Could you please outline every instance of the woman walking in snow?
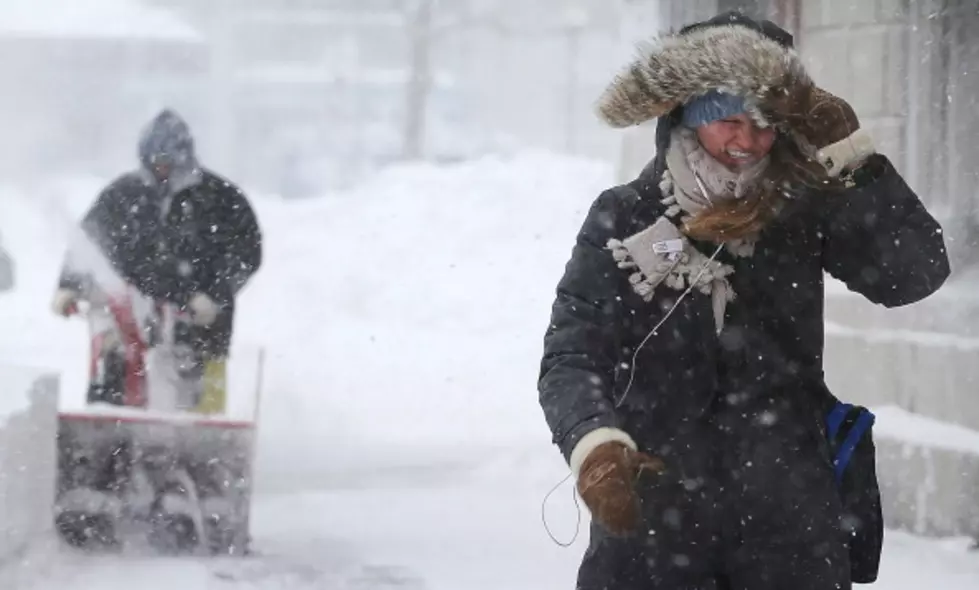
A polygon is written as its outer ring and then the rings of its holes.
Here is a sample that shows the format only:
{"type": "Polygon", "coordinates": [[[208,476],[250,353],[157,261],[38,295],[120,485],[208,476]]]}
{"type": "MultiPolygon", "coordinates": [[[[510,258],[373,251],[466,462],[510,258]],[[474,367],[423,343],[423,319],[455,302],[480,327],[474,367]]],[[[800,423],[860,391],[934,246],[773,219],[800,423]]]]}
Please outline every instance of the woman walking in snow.
{"type": "Polygon", "coordinates": [[[865,458],[839,479],[834,472],[835,426],[826,422],[837,401],[823,381],[823,276],[827,272],[873,302],[889,307],[911,304],[937,291],[950,272],[940,227],[884,155],[877,153],[849,103],[817,87],[808,77],[785,30],[731,12],[669,35],[616,79],[603,96],[598,107],[605,121],[619,128],[658,117],[656,157],[636,180],[601,194],[588,213],[560,283],[546,336],[539,385],[541,407],[593,519],[590,544],[579,571],[578,590],[674,589],[695,590],[843,589],[875,579],[881,539],[880,509],[869,433],[858,442],[865,458]]]}

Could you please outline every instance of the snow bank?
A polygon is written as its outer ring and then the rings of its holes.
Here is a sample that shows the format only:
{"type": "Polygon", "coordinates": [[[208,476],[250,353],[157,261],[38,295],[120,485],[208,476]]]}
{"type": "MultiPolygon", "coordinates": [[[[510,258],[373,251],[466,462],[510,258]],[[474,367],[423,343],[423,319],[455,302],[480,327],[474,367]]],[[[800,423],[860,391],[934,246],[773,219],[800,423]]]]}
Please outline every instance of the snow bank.
{"type": "Polygon", "coordinates": [[[172,12],[161,8],[151,7],[135,0],[86,0],[82,2],[75,0],[4,0],[0,5],[0,35],[17,35],[68,38],[120,38],[139,39],[143,38],[186,41],[201,41],[201,35],[172,12]]]}
{"type": "Polygon", "coordinates": [[[51,510],[55,488],[57,378],[30,370],[0,365],[0,403],[0,511],[0,566],[9,559],[16,558],[31,543],[51,528],[51,510]]]}
{"type": "Polygon", "coordinates": [[[512,159],[492,158],[450,167],[418,166],[391,170],[355,191],[305,203],[259,202],[268,265],[242,298],[239,343],[267,347],[268,363],[263,420],[269,450],[288,453],[335,472],[417,462],[423,457],[444,456],[447,462],[466,456],[465,450],[532,440],[547,444],[548,437],[536,399],[537,364],[554,288],[589,204],[609,182],[610,172],[603,164],[528,152],[512,159]]]}

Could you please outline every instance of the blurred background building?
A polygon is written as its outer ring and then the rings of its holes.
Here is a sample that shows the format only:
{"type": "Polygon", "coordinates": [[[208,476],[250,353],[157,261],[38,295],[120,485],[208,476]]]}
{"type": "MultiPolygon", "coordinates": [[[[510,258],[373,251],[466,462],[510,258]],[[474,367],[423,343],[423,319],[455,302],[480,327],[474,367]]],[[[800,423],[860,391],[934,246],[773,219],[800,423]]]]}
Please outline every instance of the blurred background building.
{"type": "Polygon", "coordinates": [[[0,3],[0,40],[6,84],[0,116],[7,138],[2,172],[11,180],[74,170],[106,176],[131,163],[138,128],[165,104],[177,108],[192,123],[207,162],[255,189],[299,197],[363,181],[367,174],[391,162],[408,159],[452,161],[529,146],[601,158],[616,153],[618,135],[600,125],[589,107],[619,63],[621,2],[594,0],[259,0],[10,0],[0,3]]]}
{"type": "Polygon", "coordinates": [[[108,174],[125,164],[140,125],[165,104],[178,108],[194,125],[208,161],[254,187],[297,195],[354,183],[384,164],[402,159],[457,160],[526,146],[622,162],[623,179],[640,167],[652,146],[621,150],[622,137],[643,134],[604,129],[590,107],[640,39],[732,7],[774,19],[794,33],[799,47],[820,83],[852,100],[862,119],[914,186],[925,194],[957,240],[957,261],[969,262],[965,238],[977,225],[977,146],[971,138],[979,134],[979,57],[977,5],[973,0],[539,0],[103,0],[7,0],[0,5],[0,47],[5,88],[0,105],[0,121],[6,133],[0,170],[7,177],[51,174],[62,169],[108,174]]]}
{"type": "MultiPolygon", "coordinates": [[[[0,125],[5,139],[0,146],[0,173],[8,180],[83,171],[110,174],[135,158],[135,123],[146,115],[146,105],[164,103],[204,92],[208,73],[208,42],[192,25],[172,13],[122,0],[100,0],[82,3],[63,0],[6,0],[0,4],[0,71],[5,86],[0,96],[0,125]]],[[[203,113],[191,112],[187,114],[199,119],[203,113]]]]}

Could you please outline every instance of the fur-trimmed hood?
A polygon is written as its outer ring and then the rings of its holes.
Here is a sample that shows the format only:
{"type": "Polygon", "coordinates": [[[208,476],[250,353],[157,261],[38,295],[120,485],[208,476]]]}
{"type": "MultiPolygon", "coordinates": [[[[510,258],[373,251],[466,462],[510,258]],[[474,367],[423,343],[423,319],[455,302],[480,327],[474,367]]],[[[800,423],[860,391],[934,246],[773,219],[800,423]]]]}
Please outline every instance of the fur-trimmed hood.
{"type": "Polygon", "coordinates": [[[599,99],[597,109],[602,119],[613,127],[627,127],[670,114],[690,100],[713,89],[745,97],[750,115],[765,125],[764,106],[766,100],[795,85],[812,84],[800,58],[792,46],[790,35],[770,22],[759,23],[735,13],[729,13],[704,22],[662,35],[642,50],[641,55],[617,76],[599,99]]]}

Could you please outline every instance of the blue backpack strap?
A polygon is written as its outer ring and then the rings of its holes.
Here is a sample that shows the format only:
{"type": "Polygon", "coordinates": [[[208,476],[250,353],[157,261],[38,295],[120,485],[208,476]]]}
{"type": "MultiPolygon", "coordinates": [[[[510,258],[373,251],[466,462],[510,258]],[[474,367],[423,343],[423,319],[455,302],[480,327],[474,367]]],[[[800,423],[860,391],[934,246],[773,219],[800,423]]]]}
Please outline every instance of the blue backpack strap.
{"type": "Polygon", "coordinates": [[[828,437],[831,441],[835,439],[846,416],[853,406],[849,404],[838,402],[831,412],[829,414],[827,418],[828,437]]]}
{"type": "Polygon", "coordinates": [[[856,421],[850,430],[837,455],[834,462],[834,468],[837,484],[842,483],[843,474],[860,440],[866,432],[875,422],[875,416],[868,410],[862,409],[856,421]]]}

